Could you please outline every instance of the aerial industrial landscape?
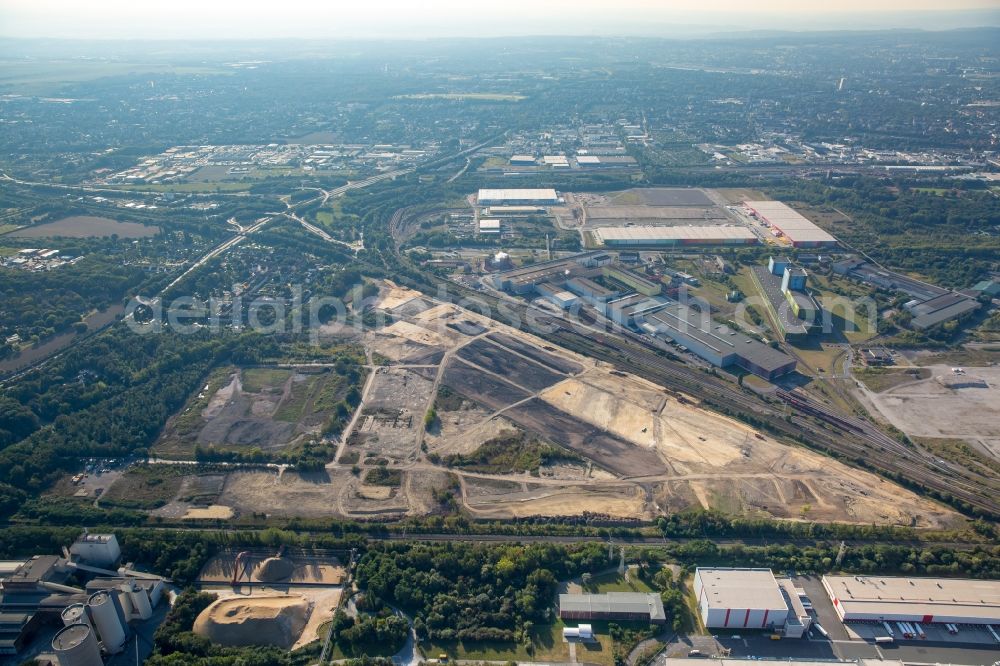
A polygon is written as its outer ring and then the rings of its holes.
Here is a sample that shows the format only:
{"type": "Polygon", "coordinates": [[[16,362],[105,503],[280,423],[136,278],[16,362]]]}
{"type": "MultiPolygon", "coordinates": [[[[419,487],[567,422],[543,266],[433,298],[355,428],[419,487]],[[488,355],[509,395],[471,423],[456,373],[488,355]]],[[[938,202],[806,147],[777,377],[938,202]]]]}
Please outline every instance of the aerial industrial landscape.
{"type": "Polygon", "coordinates": [[[537,36],[411,35],[406,38],[142,40],[155,21],[133,26],[135,39],[42,39],[0,2],[0,490],[0,664],[67,666],[268,666],[474,664],[677,666],[701,660],[718,666],[1000,664],[1000,31],[997,11],[933,13],[971,22],[962,29],[775,30],[729,29],[669,36],[634,27],[537,36]]]}

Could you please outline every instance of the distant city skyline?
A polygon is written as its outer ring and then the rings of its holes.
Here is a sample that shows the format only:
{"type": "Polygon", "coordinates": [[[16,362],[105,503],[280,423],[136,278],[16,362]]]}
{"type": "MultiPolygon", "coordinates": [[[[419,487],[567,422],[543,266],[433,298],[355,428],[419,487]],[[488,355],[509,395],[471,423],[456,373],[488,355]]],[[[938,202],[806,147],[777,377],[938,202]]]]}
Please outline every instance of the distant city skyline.
{"type": "Polygon", "coordinates": [[[86,3],[61,0],[0,0],[0,34],[7,37],[93,39],[138,38],[142,39],[385,38],[488,37],[511,35],[620,34],[682,36],[689,31],[700,34],[716,31],[773,29],[788,30],[909,28],[942,29],[1000,24],[1000,0],[841,0],[832,13],[828,5],[800,0],[757,0],[748,12],[746,2],[735,0],[553,0],[538,2],[514,0],[491,4],[441,0],[420,3],[397,0],[371,0],[350,4],[338,2],[323,6],[304,0],[265,1],[185,0],[138,2],[127,0],[92,0],[86,3]]]}

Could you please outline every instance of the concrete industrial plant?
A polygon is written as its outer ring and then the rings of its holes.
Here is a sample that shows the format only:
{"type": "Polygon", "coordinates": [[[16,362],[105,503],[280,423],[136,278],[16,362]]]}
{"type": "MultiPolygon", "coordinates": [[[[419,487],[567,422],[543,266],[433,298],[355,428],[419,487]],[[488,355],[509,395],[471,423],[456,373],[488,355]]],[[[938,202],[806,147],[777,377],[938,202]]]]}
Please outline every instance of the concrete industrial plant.
{"type": "MultiPolygon", "coordinates": [[[[164,597],[166,581],[163,577],[134,570],[121,563],[121,551],[115,535],[83,533],[61,556],[38,555],[16,564],[9,574],[0,573],[0,654],[17,654],[40,636],[51,635],[51,627],[63,627],[50,639],[51,661],[62,666],[102,666],[102,654],[113,655],[121,653],[133,634],[133,627],[146,625],[154,617],[154,611],[164,597]]],[[[43,647],[38,658],[43,663],[47,653],[43,647]]]]}

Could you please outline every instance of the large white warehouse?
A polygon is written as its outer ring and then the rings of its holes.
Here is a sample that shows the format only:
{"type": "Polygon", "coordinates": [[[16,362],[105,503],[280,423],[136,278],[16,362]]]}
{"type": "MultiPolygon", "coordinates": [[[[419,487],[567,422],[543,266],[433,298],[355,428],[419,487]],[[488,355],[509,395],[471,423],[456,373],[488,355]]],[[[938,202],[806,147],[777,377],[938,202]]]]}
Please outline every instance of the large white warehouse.
{"type": "Polygon", "coordinates": [[[822,583],[842,621],[896,621],[926,623],[983,624],[1000,624],[1000,581],[935,578],[915,578],[880,576],[823,576],[822,583]]]}
{"type": "Polygon", "coordinates": [[[750,629],[779,631],[790,637],[800,637],[810,627],[811,619],[804,609],[790,581],[775,579],[770,569],[758,568],[697,568],[695,575],[694,588],[703,623],[707,628],[750,629]]]}
{"type": "Polygon", "coordinates": [[[610,247],[678,246],[693,245],[749,245],[758,243],[758,238],[750,229],[740,226],[711,225],[713,226],[642,226],[620,227],[598,227],[593,230],[594,239],[599,244],[610,247]]]}
{"type": "Polygon", "coordinates": [[[745,201],[745,205],[749,208],[760,218],[767,221],[773,228],[782,232],[791,242],[794,247],[811,247],[835,245],[838,241],[834,237],[784,203],[775,201],[745,201]]]}
{"type": "Polygon", "coordinates": [[[554,205],[559,203],[559,199],[555,189],[549,188],[545,189],[480,189],[477,198],[478,204],[487,206],[506,205],[554,205]]]}

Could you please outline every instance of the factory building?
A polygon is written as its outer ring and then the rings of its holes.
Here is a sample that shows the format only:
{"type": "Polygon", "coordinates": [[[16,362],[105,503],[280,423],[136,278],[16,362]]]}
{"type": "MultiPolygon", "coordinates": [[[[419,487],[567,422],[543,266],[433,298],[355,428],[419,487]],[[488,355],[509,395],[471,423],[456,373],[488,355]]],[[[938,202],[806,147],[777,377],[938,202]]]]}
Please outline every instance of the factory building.
{"type": "Polygon", "coordinates": [[[578,296],[584,301],[596,308],[603,314],[607,313],[606,309],[607,303],[621,295],[621,292],[607,288],[585,277],[579,277],[568,280],[566,284],[567,289],[578,296]]]}
{"type": "Polygon", "coordinates": [[[754,266],[751,270],[751,277],[763,297],[764,303],[772,320],[776,324],[778,334],[784,339],[793,339],[807,336],[813,331],[820,312],[820,305],[804,290],[808,276],[805,270],[791,265],[787,259],[771,257],[767,266],[754,266]]]}
{"type": "Polygon", "coordinates": [[[524,295],[533,293],[538,285],[547,282],[558,282],[580,271],[582,267],[571,260],[555,260],[531,265],[502,273],[493,276],[493,281],[496,287],[517,295],[524,295]]]}
{"type": "Polygon", "coordinates": [[[768,270],[775,275],[783,275],[785,268],[791,267],[793,265],[791,259],[786,256],[776,257],[773,255],[769,257],[768,264],[768,270]]]}
{"type": "Polygon", "coordinates": [[[534,156],[530,155],[513,155],[510,159],[510,164],[514,166],[531,166],[535,165],[536,161],[534,156]]]}
{"type": "Polygon", "coordinates": [[[635,167],[637,164],[636,159],[630,156],[614,155],[577,155],[575,159],[579,168],[620,168],[635,167]]]}
{"type": "Polygon", "coordinates": [[[662,284],[630,271],[612,266],[604,266],[602,270],[603,275],[634,289],[637,292],[646,296],[655,296],[661,293],[662,289],[662,284]]]}
{"type": "Polygon", "coordinates": [[[499,234],[501,230],[501,224],[499,219],[485,219],[481,218],[478,222],[478,229],[480,234],[499,234]]]}
{"type": "Polygon", "coordinates": [[[979,308],[979,302],[969,296],[920,281],[899,273],[892,272],[854,257],[833,263],[832,268],[835,273],[878,288],[905,293],[912,299],[903,306],[912,315],[911,326],[918,329],[926,329],[964,315],[979,308]]]}
{"type": "Polygon", "coordinates": [[[805,291],[808,274],[806,271],[799,267],[786,266],[782,273],[781,289],[785,292],[792,291],[805,291]]]}
{"type": "Polygon", "coordinates": [[[663,624],[667,621],[660,595],[652,593],[611,592],[604,594],[559,594],[559,618],[566,620],[647,620],[653,624],[663,624]]]}
{"type": "Polygon", "coordinates": [[[749,245],[759,243],[758,238],[750,229],[740,226],[731,226],[716,225],[712,226],[641,226],[619,227],[598,227],[593,230],[593,235],[596,242],[607,247],[656,247],[714,245],[749,245]]]}
{"type": "Polygon", "coordinates": [[[596,258],[602,253],[592,251],[575,255],[569,258],[559,259],[536,263],[493,275],[492,280],[495,287],[517,295],[524,295],[534,293],[538,285],[547,282],[562,284],[568,279],[581,273],[596,258]]]}
{"type": "Polygon", "coordinates": [[[588,624],[581,624],[577,627],[564,627],[563,632],[563,638],[568,641],[573,640],[591,641],[594,640],[592,625],[588,624]]]}
{"type": "Polygon", "coordinates": [[[91,534],[84,532],[70,547],[70,552],[76,561],[98,567],[109,567],[117,565],[121,555],[121,549],[114,534],[91,534]]]}
{"type": "Polygon", "coordinates": [[[925,301],[914,300],[905,304],[904,308],[914,316],[910,324],[916,329],[925,329],[958,317],[962,316],[979,308],[980,302],[955,292],[949,292],[925,301]]]}
{"type": "Polygon", "coordinates": [[[610,254],[604,253],[591,253],[580,261],[583,265],[589,268],[596,268],[611,264],[614,258],[610,254]]]}
{"type": "Polygon", "coordinates": [[[650,297],[640,294],[635,294],[607,303],[607,316],[620,325],[629,328],[638,327],[647,317],[660,310],[669,306],[673,301],[660,297],[650,297]]]}
{"type": "Polygon", "coordinates": [[[639,329],[655,337],[668,339],[684,347],[715,366],[724,368],[734,365],[765,379],[771,380],[793,371],[796,366],[795,360],[786,354],[711,318],[707,312],[702,312],[679,303],[671,302],[667,306],[643,315],[641,320],[636,319],[635,324],[639,329]]]}
{"type": "Polygon", "coordinates": [[[874,347],[870,348],[863,348],[859,350],[859,356],[866,366],[872,367],[887,366],[894,365],[895,360],[891,352],[887,349],[883,347],[874,347]]]}
{"type": "Polygon", "coordinates": [[[940,578],[917,578],[882,576],[828,576],[823,576],[822,583],[842,621],[896,621],[928,624],[941,623],[980,625],[1000,625],[1000,581],[940,578]]]}
{"type": "Polygon", "coordinates": [[[544,207],[536,206],[492,206],[484,209],[484,213],[492,218],[510,218],[529,217],[535,215],[543,215],[546,211],[544,207]]]}
{"type": "Polygon", "coordinates": [[[770,569],[754,568],[698,568],[695,573],[694,589],[702,621],[707,628],[769,630],[791,637],[801,637],[810,626],[812,621],[799,598],[799,594],[789,579],[776,580],[770,569]]]}
{"type": "Polygon", "coordinates": [[[61,622],[65,628],[53,639],[52,648],[63,664],[92,663],[73,659],[85,653],[90,660],[96,651],[99,665],[101,650],[111,655],[120,652],[130,632],[129,622],[150,620],[165,591],[163,578],[122,567],[115,569],[120,558],[120,551],[116,537],[109,534],[97,535],[84,533],[69,549],[69,559],[53,555],[38,555],[18,564],[12,569],[0,568],[0,654],[15,652],[35,635],[39,624],[61,622]],[[96,562],[111,562],[97,567],[96,562]],[[78,580],[87,580],[81,588],[78,580]]]}
{"type": "Polygon", "coordinates": [[[560,203],[559,197],[554,189],[549,188],[545,189],[482,189],[478,191],[477,201],[480,206],[509,205],[556,205],[560,203]]]}
{"type": "Polygon", "coordinates": [[[0,655],[13,655],[18,653],[24,646],[38,631],[41,624],[41,615],[21,612],[0,612],[0,655]]]}
{"type": "Polygon", "coordinates": [[[537,293],[562,309],[568,310],[579,303],[579,299],[575,294],[552,283],[543,283],[536,286],[537,293]]]}
{"type": "Polygon", "coordinates": [[[745,204],[757,218],[769,224],[771,228],[783,234],[791,243],[795,247],[815,247],[837,245],[837,239],[800,214],[782,202],[772,201],[746,201],[745,204]]]}

